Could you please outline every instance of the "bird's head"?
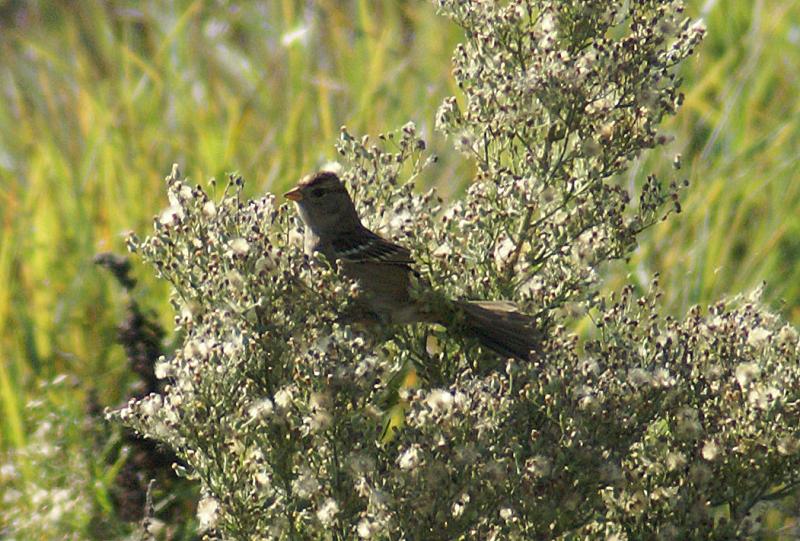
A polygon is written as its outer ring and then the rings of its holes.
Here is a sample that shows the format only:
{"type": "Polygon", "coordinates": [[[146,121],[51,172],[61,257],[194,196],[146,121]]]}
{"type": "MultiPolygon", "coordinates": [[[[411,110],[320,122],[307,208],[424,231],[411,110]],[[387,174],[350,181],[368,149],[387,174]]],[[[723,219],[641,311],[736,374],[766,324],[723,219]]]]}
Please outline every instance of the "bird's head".
{"type": "Polygon", "coordinates": [[[359,226],[360,222],[353,203],[343,183],[335,173],[327,171],[323,171],[305,176],[295,187],[283,196],[294,201],[305,224],[318,236],[325,236],[330,232],[339,232],[348,230],[359,226]]]}

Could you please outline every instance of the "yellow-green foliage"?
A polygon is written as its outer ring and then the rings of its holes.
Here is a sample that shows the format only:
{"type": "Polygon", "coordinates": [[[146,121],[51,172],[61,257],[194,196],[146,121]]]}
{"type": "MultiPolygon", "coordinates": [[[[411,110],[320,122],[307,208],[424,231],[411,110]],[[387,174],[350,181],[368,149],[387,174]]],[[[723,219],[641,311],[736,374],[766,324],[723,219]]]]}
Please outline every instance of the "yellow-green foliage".
{"type": "Polygon", "coordinates": [[[691,304],[712,302],[724,294],[747,290],[766,280],[766,297],[796,323],[800,320],[800,219],[800,170],[797,150],[800,146],[800,80],[795,75],[800,58],[800,3],[775,0],[759,1],[692,2],[695,13],[705,18],[709,32],[697,55],[684,66],[686,100],[680,114],[664,126],[675,139],[668,152],[652,153],[634,176],[640,177],[654,168],[665,175],[675,152],[682,154],[682,169],[679,173],[692,181],[683,201],[684,214],[659,226],[647,240],[631,266],[646,285],[649,273],[659,271],[664,278],[667,300],[676,313],[683,313],[691,304]]]}

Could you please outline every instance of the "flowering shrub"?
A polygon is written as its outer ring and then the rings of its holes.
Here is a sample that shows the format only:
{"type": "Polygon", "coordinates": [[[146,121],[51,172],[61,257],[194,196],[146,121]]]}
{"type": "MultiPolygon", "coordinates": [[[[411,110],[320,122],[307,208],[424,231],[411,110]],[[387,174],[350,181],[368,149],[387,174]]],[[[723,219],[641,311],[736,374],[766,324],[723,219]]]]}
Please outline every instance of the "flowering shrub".
{"type": "Polygon", "coordinates": [[[173,287],[176,328],[183,346],[156,366],[156,376],[169,382],[163,394],[135,400],[113,416],[140,432],[169,446],[181,460],[179,474],[198,481],[204,496],[197,509],[202,529],[225,538],[381,539],[690,538],[746,537],[756,528],[755,506],[794,490],[800,477],[798,332],[759,306],[757,298],[738,298],[690,311],[682,321],[660,316],[658,283],[640,297],[628,288],[606,299],[597,293],[599,264],[630,254],[639,232],[678,208],[678,186],[651,177],[634,200],[614,179],[640,152],[664,142],[656,124],[681,104],[674,67],[702,40],[703,27],[686,19],[679,1],[640,0],[615,7],[599,1],[439,2],[440,10],[463,27],[468,40],[454,54],[454,74],[464,96],[444,101],[436,123],[477,166],[478,174],[463,200],[445,206],[434,192],[415,193],[411,182],[430,160],[412,124],[372,142],[343,130],[338,146],[345,178],[367,226],[408,246],[434,291],[417,292],[431,303],[448,298],[510,299],[539,320],[542,348],[529,363],[503,361],[437,326],[419,325],[366,330],[340,323],[339,315],[351,305],[353,284],[336,275],[325,261],[302,255],[302,225],[292,209],[271,196],[244,201],[240,177],[232,177],[218,198],[183,180],[176,167],[167,179],[170,207],[156,219],[154,235],[129,242],[173,287]],[[585,339],[570,333],[571,324],[584,313],[595,325],[585,339]],[[389,420],[395,406],[404,407],[404,424],[389,420]]]}

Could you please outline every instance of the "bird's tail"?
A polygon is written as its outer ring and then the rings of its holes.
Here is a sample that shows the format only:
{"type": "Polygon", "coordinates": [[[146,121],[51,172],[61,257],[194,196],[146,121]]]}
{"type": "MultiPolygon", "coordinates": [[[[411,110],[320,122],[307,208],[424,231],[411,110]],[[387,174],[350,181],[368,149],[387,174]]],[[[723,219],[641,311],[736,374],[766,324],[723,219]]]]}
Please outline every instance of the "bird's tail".
{"type": "Polygon", "coordinates": [[[485,347],[504,357],[512,357],[519,360],[526,361],[531,359],[531,355],[537,351],[540,345],[540,335],[534,324],[534,318],[519,311],[513,303],[502,301],[459,301],[455,304],[463,315],[463,329],[465,333],[475,338],[485,347]]]}

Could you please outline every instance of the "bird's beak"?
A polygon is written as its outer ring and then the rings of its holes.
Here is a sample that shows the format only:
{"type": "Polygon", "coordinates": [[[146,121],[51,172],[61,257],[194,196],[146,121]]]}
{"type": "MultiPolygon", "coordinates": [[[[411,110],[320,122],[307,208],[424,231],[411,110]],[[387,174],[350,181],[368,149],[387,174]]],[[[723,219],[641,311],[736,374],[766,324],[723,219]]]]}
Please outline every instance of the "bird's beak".
{"type": "Polygon", "coordinates": [[[284,196],[287,199],[294,201],[299,201],[303,199],[303,195],[299,187],[296,187],[291,190],[285,193],[284,196]]]}

